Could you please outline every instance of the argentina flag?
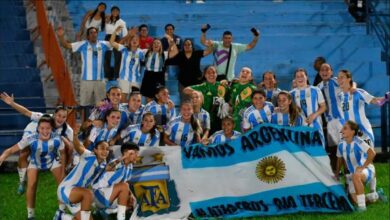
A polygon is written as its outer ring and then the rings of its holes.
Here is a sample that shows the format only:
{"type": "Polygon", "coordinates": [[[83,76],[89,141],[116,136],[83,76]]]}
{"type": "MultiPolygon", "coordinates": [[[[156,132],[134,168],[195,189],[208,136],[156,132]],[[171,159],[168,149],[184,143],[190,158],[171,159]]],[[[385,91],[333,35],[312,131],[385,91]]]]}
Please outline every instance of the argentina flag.
{"type": "Polygon", "coordinates": [[[169,180],[167,180],[166,188],[162,190],[155,188],[152,195],[145,190],[143,195],[136,192],[139,206],[145,207],[145,200],[156,207],[147,212],[135,212],[131,219],[145,218],[150,219],[182,219],[187,217],[191,214],[196,217],[205,218],[222,218],[260,216],[279,215],[298,212],[347,212],[353,210],[341,184],[333,178],[328,156],[322,146],[320,134],[317,130],[309,127],[286,127],[270,124],[261,124],[237,139],[222,144],[205,146],[199,144],[185,147],[162,147],[158,157],[169,169],[169,180]],[[165,206],[165,210],[157,209],[165,206]]]}

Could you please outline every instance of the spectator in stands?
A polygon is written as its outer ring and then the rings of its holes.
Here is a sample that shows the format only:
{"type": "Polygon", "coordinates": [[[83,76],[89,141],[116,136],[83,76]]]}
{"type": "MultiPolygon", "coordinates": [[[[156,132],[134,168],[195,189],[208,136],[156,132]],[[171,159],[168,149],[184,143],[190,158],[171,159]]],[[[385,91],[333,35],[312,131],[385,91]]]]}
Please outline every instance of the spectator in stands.
{"type": "Polygon", "coordinates": [[[85,31],[89,29],[90,27],[94,27],[99,31],[105,31],[106,18],[105,11],[107,6],[104,2],[100,2],[95,10],[88,11],[84,17],[82,22],[80,26],[80,30],[78,34],[77,32],[76,39],[77,41],[81,41],[80,40],[85,38],[85,31]]]}
{"type": "Polygon", "coordinates": [[[179,88],[179,92],[181,100],[182,101],[190,98],[183,93],[183,88],[194,85],[199,84],[203,81],[202,79],[203,77],[200,68],[201,63],[200,62],[202,58],[210,54],[212,50],[211,45],[212,44],[208,44],[208,48],[205,50],[195,50],[193,43],[189,38],[184,41],[184,47],[176,56],[169,60],[169,64],[174,64],[179,66],[178,80],[179,88]]]}
{"type": "Polygon", "coordinates": [[[264,123],[270,123],[271,121],[271,116],[274,110],[274,105],[270,102],[266,101],[266,94],[264,90],[254,90],[251,96],[252,100],[252,105],[247,108],[244,112],[243,115],[242,128],[243,132],[245,132],[253,128],[259,124],[264,123]]]}
{"type": "Polygon", "coordinates": [[[264,71],[262,78],[263,80],[258,86],[259,89],[264,89],[264,90],[266,93],[266,101],[271,102],[275,106],[277,106],[277,98],[278,94],[281,90],[277,87],[276,74],[271,71],[266,71],[265,73],[264,71]]]}
{"type": "Polygon", "coordinates": [[[116,32],[126,28],[124,27],[120,26],[112,33],[110,41],[112,47],[117,49],[113,51],[118,51],[122,54],[122,58],[120,68],[119,85],[122,90],[122,98],[121,102],[126,102],[128,96],[133,90],[138,91],[140,87],[141,81],[141,62],[143,62],[145,56],[146,50],[139,49],[139,39],[136,35],[133,28],[129,33],[130,45],[125,46],[116,42],[115,41],[116,32]]]}
{"type": "Polygon", "coordinates": [[[138,27],[139,35],[139,45],[140,49],[150,49],[150,46],[151,48],[153,42],[153,38],[149,36],[149,29],[147,25],[146,24],[142,24],[138,27]]]}
{"type": "Polygon", "coordinates": [[[313,85],[313,86],[317,86],[322,80],[320,74],[320,69],[322,64],[326,63],[326,59],[324,57],[320,56],[318,57],[314,60],[313,69],[314,67],[314,69],[317,73],[314,80],[313,85]]]}
{"type": "Polygon", "coordinates": [[[176,146],[178,145],[182,147],[186,147],[192,144],[197,143],[201,141],[202,128],[199,122],[195,117],[193,113],[193,104],[187,101],[182,103],[180,109],[180,115],[173,119],[168,123],[167,128],[164,134],[164,141],[166,145],[172,146],[176,146]]]}
{"type": "Polygon", "coordinates": [[[210,128],[211,128],[210,123],[210,116],[208,112],[202,108],[203,102],[204,102],[204,98],[202,93],[198,91],[193,91],[192,96],[192,101],[194,112],[194,116],[199,122],[201,126],[203,132],[202,133],[201,140],[203,144],[207,144],[208,143],[208,139],[210,128]]]}
{"type": "MultiPolygon", "coordinates": [[[[238,54],[252,49],[256,46],[258,40],[260,35],[259,31],[255,28],[250,29],[254,35],[253,40],[248,44],[233,43],[233,34],[229,31],[225,31],[222,37],[222,41],[212,41],[214,57],[214,62],[217,68],[218,77],[217,80],[219,81],[225,79],[232,81],[235,76],[235,65],[237,58],[238,54]]],[[[203,25],[201,29],[202,33],[201,38],[201,43],[207,47],[206,40],[206,33],[210,26],[211,25],[203,25]]]]}
{"type": "Polygon", "coordinates": [[[161,40],[163,51],[167,51],[170,46],[170,42],[171,38],[176,45],[179,50],[181,50],[183,46],[183,42],[181,37],[177,35],[174,34],[175,28],[173,24],[166,24],[165,27],[165,35],[161,40]]]}
{"type": "Polygon", "coordinates": [[[366,10],[366,0],[348,0],[347,2],[348,6],[348,10],[350,14],[354,17],[356,22],[358,23],[362,23],[366,22],[367,13],[366,10]]]}
{"type": "Polygon", "coordinates": [[[251,99],[252,93],[257,89],[253,82],[253,77],[252,70],[247,67],[243,67],[240,72],[239,78],[237,82],[233,82],[229,90],[230,92],[230,99],[229,103],[233,110],[233,118],[235,122],[235,131],[241,131],[241,123],[244,111],[250,106],[252,102],[252,97],[251,99]]]}
{"type": "Polygon", "coordinates": [[[142,81],[140,90],[142,95],[146,97],[146,101],[149,102],[155,97],[155,89],[160,85],[165,86],[165,61],[169,58],[174,56],[179,52],[175,44],[173,39],[168,35],[166,37],[169,41],[170,46],[169,53],[163,51],[162,45],[160,39],[154,39],[152,47],[145,55],[145,72],[142,81]]]}
{"type": "Polygon", "coordinates": [[[235,125],[234,122],[233,118],[230,116],[228,116],[222,119],[222,130],[216,132],[210,136],[209,141],[210,144],[221,144],[226,142],[237,138],[241,136],[241,133],[237,131],[234,130],[235,125]]]}
{"type": "Polygon", "coordinates": [[[277,97],[278,103],[278,111],[276,111],[272,114],[271,119],[271,123],[280,125],[285,126],[301,126],[306,125],[306,119],[302,113],[301,109],[293,102],[293,98],[289,92],[287,91],[280,91],[277,97]]]}
{"type": "Polygon", "coordinates": [[[295,78],[297,87],[290,92],[296,105],[301,108],[306,118],[306,122],[308,126],[316,128],[320,132],[323,145],[325,148],[325,140],[322,125],[322,121],[321,116],[326,110],[326,105],[325,100],[321,91],[318,87],[311,86],[308,82],[308,78],[306,70],[302,68],[298,68],[295,72],[295,78]]]}
{"type": "MultiPolygon", "coordinates": [[[[108,81],[107,84],[107,88],[110,88],[112,86],[117,86],[118,82],[117,81],[119,74],[121,63],[121,59],[122,55],[120,51],[116,50],[107,50],[104,55],[104,69],[105,77],[108,81]]],[[[128,33],[126,26],[126,22],[120,18],[120,8],[114,5],[111,9],[111,14],[107,20],[106,25],[106,32],[105,41],[110,41],[112,35],[115,33],[115,38],[114,36],[113,42],[119,42],[119,40],[127,35],[128,33]],[[119,31],[117,27],[123,27],[119,31]]]]}
{"type": "Polygon", "coordinates": [[[11,155],[28,147],[32,152],[27,171],[27,189],[26,198],[28,219],[30,220],[35,219],[35,205],[38,177],[38,172],[41,171],[50,170],[55,178],[57,185],[62,181],[64,174],[65,155],[64,150],[64,144],[59,136],[52,135],[53,128],[55,127],[54,119],[48,115],[44,115],[39,119],[37,127],[37,133],[35,133],[23,138],[21,141],[4,151],[0,158],[0,165],[11,155]],[[61,161],[58,160],[59,156],[58,151],[61,155],[61,161]]]}
{"type": "MultiPolygon", "coordinates": [[[[84,109],[88,106],[93,106],[101,100],[105,98],[105,86],[103,68],[103,59],[105,51],[110,50],[112,45],[107,41],[103,41],[97,40],[98,29],[94,27],[90,27],[87,31],[87,40],[80,41],[72,43],[67,42],[64,37],[64,30],[60,26],[57,31],[58,36],[63,47],[68,49],[72,49],[73,52],[77,52],[81,53],[82,59],[81,75],[80,86],[80,104],[84,109]]],[[[84,110],[82,116],[82,122],[85,119],[84,110]]]]}
{"type": "Polygon", "coordinates": [[[218,111],[218,107],[220,102],[215,102],[219,98],[227,102],[227,84],[222,83],[217,81],[217,74],[215,66],[210,65],[204,69],[204,75],[205,81],[200,84],[187,87],[182,91],[191,97],[193,91],[198,91],[202,93],[204,98],[203,107],[210,115],[211,128],[210,132],[211,134],[221,129],[221,122],[217,115],[218,111]]]}

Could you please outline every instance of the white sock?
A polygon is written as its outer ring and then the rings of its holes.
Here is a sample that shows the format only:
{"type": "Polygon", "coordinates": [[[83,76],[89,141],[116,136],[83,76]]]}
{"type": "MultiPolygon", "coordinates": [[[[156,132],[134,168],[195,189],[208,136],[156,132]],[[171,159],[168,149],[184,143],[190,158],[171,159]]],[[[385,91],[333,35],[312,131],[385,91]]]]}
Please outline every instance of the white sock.
{"type": "Polygon", "coordinates": [[[357,198],[358,207],[364,208],[366,207],[365,196],[364,194],[361,194],[356,196],[357,198]]]}
{"type": "Polygon", "coordinates": [[[369,183],[371,192],[375,192],[376,190],[376,177],[373,177],[369,183]]]}
{"type": "Polygon", "coordinates": [[[66,206],[64,205],[66,204],[60,203],[59,206],[59,210],[64,211],[65,211],[66,206]]]}
{"type": "Polygon", "coordinates": [[[61,217],[62,220],[73,220],[74,216],[73,216],[69,214],[63,214],[61,217]]]}
{"type": "Polygon", "coordinates": [[[378,192],[373,192],[366,194],[366,196],[367,200],[371,202],[376,202],[374,201],[378,200],[379,196],[377,193],[378,192]]]}
{"type": "Polygon", "coordinates": [[[126,206],[122,205],[118,205],[117,212],[117,220],[125,220],[126,214],[126,206]]]}
{"type": "Polygon", "coordinates": [[[90,219],[91,211],[80,211],[81,220],[89,220],[90,219]]]}
{"type": "Polygon", "coordinates": [[[20,183],[25,182],[26,182],[26,176],[27,168],[18,168],[20,167],[17,168],[19,176],[19,181],[20,183]]]}
{"type": "Polygon", "coordinates": [[[32,218],[35,217],[35,209],[33,208],[27,208],[27,210],[28,218],[32,218]]]}

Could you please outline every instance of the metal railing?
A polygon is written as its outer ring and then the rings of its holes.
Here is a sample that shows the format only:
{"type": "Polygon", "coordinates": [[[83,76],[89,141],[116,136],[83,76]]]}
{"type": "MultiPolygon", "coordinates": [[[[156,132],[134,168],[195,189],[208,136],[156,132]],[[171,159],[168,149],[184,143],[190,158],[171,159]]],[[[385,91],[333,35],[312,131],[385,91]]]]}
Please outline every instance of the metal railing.
{"type": "MultiPolygon", "coordinates": [[[[385,62],[387,75],[388,75],[388,84],[390,89],[390,0],[366,0],[367,28],[367,34],[375,34],[377,37],[382,47],[381,60],[385,62]],[[378,12],[378,7],[384,7],[378,12]]],[[[390,152],[390,103],[386,103],[381,109],[381,126],[382,148],[382,152],[386,153],[390,152]]]]}

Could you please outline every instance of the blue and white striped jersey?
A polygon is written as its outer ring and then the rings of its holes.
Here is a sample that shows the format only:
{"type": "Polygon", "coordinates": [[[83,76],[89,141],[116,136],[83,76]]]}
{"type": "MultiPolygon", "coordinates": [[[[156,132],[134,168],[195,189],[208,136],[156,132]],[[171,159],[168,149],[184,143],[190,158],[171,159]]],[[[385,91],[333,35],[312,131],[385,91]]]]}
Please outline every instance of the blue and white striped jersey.
{"type": "Polygon", "coordinates": [[[167,126],[167,130],[165,132],[169,137],[170,140],[178,145],[182,146],[180,147],[185,147],[195,142],[194,137],[195,139],[195,133],[193,129],[192,128],[190,123],[184,123],[182,120],[182,116],[178,116],[170,121],[167,126]]]}
{"type": "Polygon", "coordinates": [[[348,93],[340,92],[337,97],[341,100],[340,110],[342,118],[346,121],[350,120],[355,122],[359,125],[359,129],[364,133],[364,135],[370,139],[373,144],[374,142],[374,136],[371,124],[367,118],[365,112],[365,103],[369,104],[373,99],[374,97],[364,90],[362,89],[357,89],[352,95],[349,91],[348,93]]]}
{"type": "Polygon", "coordinates": [[[18,146],[20,150],[22,150],[29,146],[31,151],[30,158],[31,156],[31,161],[34,165],[40,169],[47,170],[45,169],[50,169],[53,164],[53,162],[58,156],[58,151],[64,150],[64,144],[60,137],[60,136],[53,134],[49,140],[43,141],[39,139],[39,135],[40,134],[36,133],[22,138],[22,140],[18,142],[18,146]]]}
{"type": "MultiPolygon", "coordinates": [[[[367,159],[367,152],[371,147],[364,141],[358,137],[354,136],[353,141],[349,144],[344,140],[338,145],[337,152],[337,157],[343,157],[345,161],[349,171],[352,173],[355,173],[356,168],[362,166],[364,166],[363,165],[367,159]]],[[[373,167],[372,163],[371,165],[370,163],[371,168],[373,167]]]]}
{"type": "Polygon", "coordinates": [[[93,127],[90,133],[89,137],[89,141],[91,141],[91,143],[88,147],[89,150],[91,150],[94,148],[95,144],[99,142],[99,141],[103,141],[103,140],[107,142],[111,141],[116,134],[117,134],[118,128],[112,128],[109,130],[108,131],[107,124],[105,123],[103,128],[101,128],[93,127]]]}
{"type": "Polygon", "coordinates": [[[85,150],[80,156],[80,161],[64,179],[60,184],[58,188],[69,187],[81,187],[85,188],[95,181],[105,169],[106,164],[107,163],[103,162],[99,164],[95,154],[88,150],[85,150]]]}
{"type": "Polygon", "coordinates": [[[168,110],[168,104],[163,104],[161,105],[159,104],[155,101],[150,101],[145,107],[143,113],[150,112],[153,114],[156,122],[156,125],[165,125],[176,116],[175,108],[168,110]]]}
{"type": "Polygon", "coordinates": [[[134,112],[130,112],[127,103],[121,103],[119,106],[119,110],[126,113],[127,117],[127,122],[132,125],[135,124],[140,124],[142,120],[142,117],[145,106],[143,105],[142,104],[138,110],[134,112]]]}
{"type": "Polygon", "coordinates": [[[161,72],[163,69],[165,61],[168,57],[168,53],[166,50],[164,53],[164,56],[160,56],[158,53],[152,52],[146,53],[145,58],[145,69],[146,71],[157,72],[161,72]]]}
{"type": "Polygon", "coordinates": [[[156,128],[155,131],[155,135],[153,136],[149,133],[143,133],[141,130],[141,124],[138,124],[134,125],[129,125],[128,127],[121,131],[121,138],[126,142],[130,141],[133,142],[139,146],[151,146],[149,147],[159,146],[160,137],[160,133],[156,128]]]}
{"type": "Polygon", "coordinates": [[[277,105],[277,97],[279,93],[282,90],[278,88],[273,88],[275,89],[267,90],[269,89],[264,89],[264,90],[266,93],[266,101],[270,102],[274,105],[277,105]]]}
{"type": "Polygon", "coordinates": [[[120,45],[118,49],[122,54],[121,64],[120,69],[119,76],[121,80],[124,80],[138,84],[140,84],[142,79],[141,78],[141,61],[143,61],[145,56],[145,50],[138,49],[135,51],[129,51],[125,46],[121,45],[120,45]]]}
{"type": "Polygon", "coordinates": [[[210,116],[208,112],[202,108],[201,109],[199,113],[193,113],[194,117],[199,120],[201,126],[203,130],[203,131],[208,130],[210,130],[211,127],[210,122],[210,116]]]}
{"type": "Polygon", "coordinates": [[[97,180],[91,185],[94,190],[97,189],[105,188],[115,186],[113,185],[122,182],[126,182],[130,181],[132,175],[133,165],[129,164],[126,166],[123,162],[123,161],[116,165],[116,167],[114,171],[104,171],[102,175],[101,174],[97,180]]]}
{"type": "Polygon", "coordinates": [[[301,114],[299,114],[295,121],[294,125],[290,123],[290,117],[289,113],[274,112],[271,117],[271,122],[272,124],[276,124],[284,126],[303,126],[307,125],[305,121],[305,117],[301,114]]]}
{"type": "MultiPolygon", "coordinates": [[[[38,122],[40,119],[44,114],[39,112],[32,112],[32,114],[30,118],[32,120],[25,128],[23,132],[24,132],[22,136],[30,134],[35,133],[37,132],[37,128],[38,122]]],[[[69,124],[65,124],[68,126],[66,126],[65,137],[72,142],[73,140],[73,130],[69,124]]],[[[63,130],[63,126],[61,126],[57,128],[53,128],[53,132],[60,136],[61,135],[63,130]]],[[[53,115],[49,115],[52,117],[53,117],[53,115]]]]}
{"type": "Polygon", "coordinates": [[[214,134],[209,137],[209,140],[210,144],[221,144],[226,142],[237,138],[241,136],[241,133],[237,131],[233,130],[233,134],[231,138],[227,138],[225,135],[223,130],[221,130],[214,133],[214,134]]]}
{"type": "Polygon", "coordinates": [[[341,92],[341,90],[338,84],[337,79],[338,78],[334,77],[325,82],[325,81],[320,82],[317,86],[319,87],[322,92],[324,96],[326,102],[327,108],[327,112],[326,110],[325,114],[327,121],[341,117],[341,114],[339,110],[340,100],[339,100],[337,95],[341,92]]]}
{"type": "Polygon", "coordinates": [[[258,109],[253,105],[249,106],[244,112],[243,116],[242,127],[245,129],[250,129],[262,123],[267,123],[271,122],[271,116],[274,110],[274,107],[272,103],[266,101],[262,109],[258,109]]]}
{"type": "Polygon", "coordinates": [[[85,40],[71,43],[73,53],[74,52],[80,52],[82,61],[81,80],[104,80],[104,70],[103,66],[104,62],[104,55],[107,50],[113,49],[108,41],[97,41],[96,44],[91,44],[89,41],[85,40]]]}

